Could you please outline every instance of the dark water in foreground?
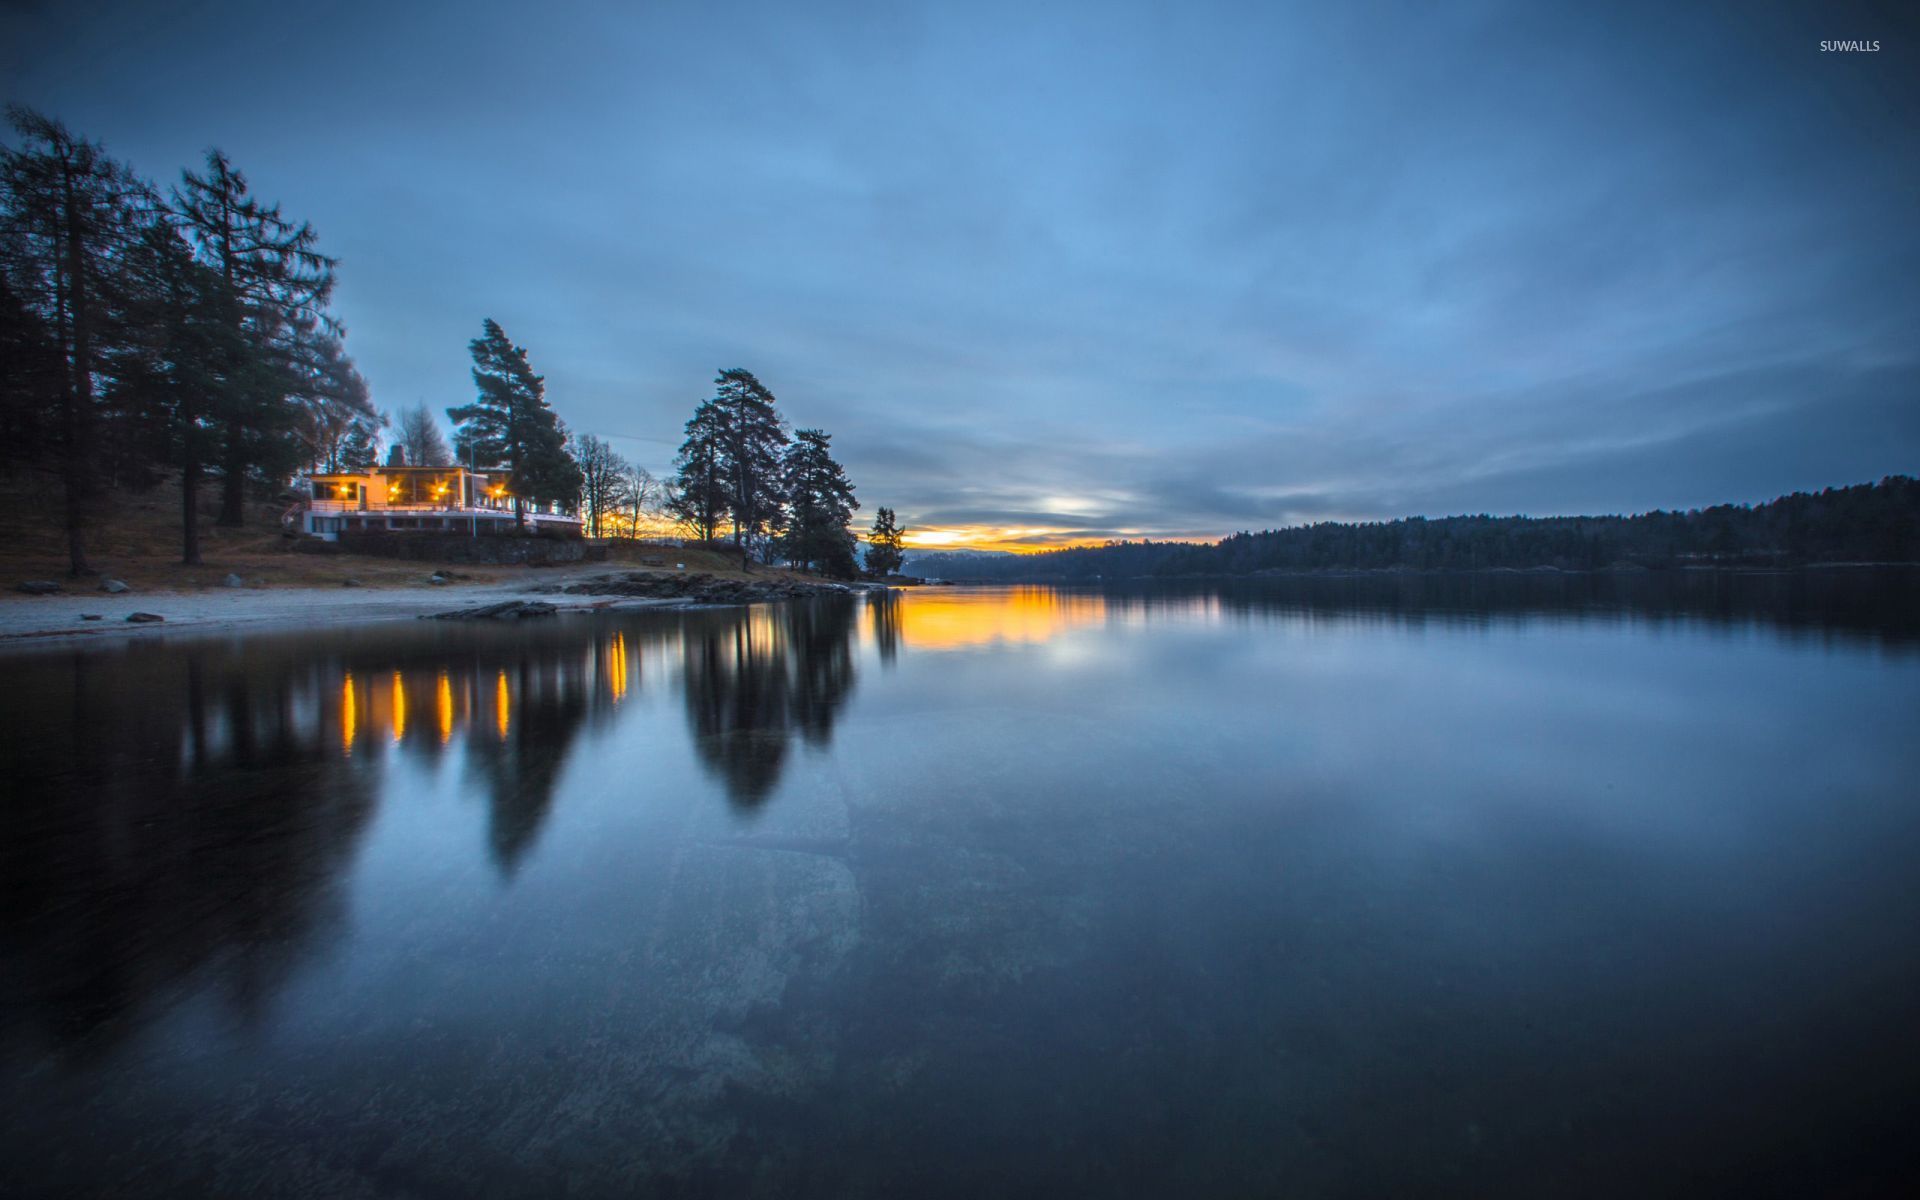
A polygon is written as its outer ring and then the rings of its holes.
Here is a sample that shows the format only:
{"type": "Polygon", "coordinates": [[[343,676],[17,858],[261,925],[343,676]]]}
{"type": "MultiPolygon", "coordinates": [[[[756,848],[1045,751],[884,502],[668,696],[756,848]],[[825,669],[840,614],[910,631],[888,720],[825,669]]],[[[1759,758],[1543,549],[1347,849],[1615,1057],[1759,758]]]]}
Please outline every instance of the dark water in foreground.
{"type": "Polygon", "coordinates": [[[1864,574],[1847,580],[1329,582],[1097,592],[936,589],[841,604],[558,620],[526,629],[412,624],[320,633],[61,649],[0,659],[0,1195],[208,1196],[999,1195],[1900,1195],[1920,1177],[1913,1123],[1920,1085],[1920,588],[1864,574]]]}

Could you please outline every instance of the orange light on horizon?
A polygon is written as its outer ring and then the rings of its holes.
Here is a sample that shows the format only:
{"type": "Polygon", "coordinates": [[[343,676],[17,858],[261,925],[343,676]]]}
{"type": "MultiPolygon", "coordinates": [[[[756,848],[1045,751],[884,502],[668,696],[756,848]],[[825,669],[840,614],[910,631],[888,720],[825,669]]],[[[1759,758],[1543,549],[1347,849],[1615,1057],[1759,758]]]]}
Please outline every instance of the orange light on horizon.
{"type": "MultiPolygon", "coordinates": [[[[1114,537],[1076,537],[1072,530],[1053,527],[1000,527],[968,526],[958,527],[909,528],[903,536],[903,543],[908,549],[933,552],[964,549],[1028,554],[1046,551],[1104,545],[1114,537]]],[[[1123,538],[1147,537],[1143,531],[1119,530],[1117,536],[1123,538]]],[[[1189,540],[1175,537],[1154,537],[1155,542],[1189,540]]]]}

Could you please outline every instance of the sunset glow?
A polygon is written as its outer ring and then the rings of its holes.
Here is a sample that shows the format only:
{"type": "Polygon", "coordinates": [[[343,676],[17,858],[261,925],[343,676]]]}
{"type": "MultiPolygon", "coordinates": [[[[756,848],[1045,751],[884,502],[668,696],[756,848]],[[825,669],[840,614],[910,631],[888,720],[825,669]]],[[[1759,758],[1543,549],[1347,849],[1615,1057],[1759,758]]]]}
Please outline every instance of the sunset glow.
{"type": "Polygon", "coordinates": [[[1122,530],[1100,536],[1087,536],[1081,531],[1058,527],[1006,527],[964,526],[957,527],[907,528],[903,540],[908,550],[939,551],[960,549],[1020,553],[1032,553],[1046,550],[1101,545],[1111,540],[1147,536],[1144,531],[1122,530]]]}

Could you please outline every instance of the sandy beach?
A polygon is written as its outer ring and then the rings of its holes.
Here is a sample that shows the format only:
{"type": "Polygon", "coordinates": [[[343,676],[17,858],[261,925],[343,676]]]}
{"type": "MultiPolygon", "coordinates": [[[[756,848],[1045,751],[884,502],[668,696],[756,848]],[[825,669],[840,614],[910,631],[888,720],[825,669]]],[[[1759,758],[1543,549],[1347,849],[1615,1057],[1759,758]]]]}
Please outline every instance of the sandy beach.
{"type": "Polygon", "coordinates": [[[84,590],[37,597],[10,593],[0,597],[0,651],[71,641],[106,642],[132,637],[155,637],[187,631],[199,634],[340,625],[410,619],[453,609],[519,599],[547,601],[564,611],[674,606],[673,600],[554,594],[553,588],[607,572],[602,564],[566,570],[548,570],[507,582],[479,581],[394,587],[248,587],[169,592],[145,591],[114,595],[84,590]],[[152,613],[164,618],[160,622],[130,623],[127,618],[133,613],[152,613]]]}

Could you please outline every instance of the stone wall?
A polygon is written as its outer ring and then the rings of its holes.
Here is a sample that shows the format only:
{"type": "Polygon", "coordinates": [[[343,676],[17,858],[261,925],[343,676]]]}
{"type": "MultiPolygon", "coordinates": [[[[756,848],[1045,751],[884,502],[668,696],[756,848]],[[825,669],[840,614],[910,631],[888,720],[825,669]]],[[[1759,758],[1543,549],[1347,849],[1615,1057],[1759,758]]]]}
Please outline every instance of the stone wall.
{"type": "Polygon", "coordinates": [[[551,565],[606,560],[606,548],[577,537],[537,535],[465,535],[419,532],[341,532],[337,544],[345,553],[417,561],[453,563],[551,565]]]}

